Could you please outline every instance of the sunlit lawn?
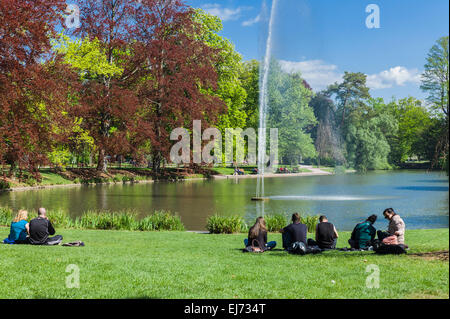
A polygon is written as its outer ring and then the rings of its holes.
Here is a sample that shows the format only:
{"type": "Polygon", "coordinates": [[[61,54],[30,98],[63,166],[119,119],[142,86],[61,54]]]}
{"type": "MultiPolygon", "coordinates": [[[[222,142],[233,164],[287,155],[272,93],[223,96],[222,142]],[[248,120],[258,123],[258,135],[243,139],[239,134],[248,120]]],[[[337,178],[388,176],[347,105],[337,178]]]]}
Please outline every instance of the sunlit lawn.
{"type": "MultiPolygon", "coordinates": [[[[214,235],[183,232],[148,232],[64,230],[56,232],[64,235],[64,242],[79,240],[85,241],[86,247],[0,245],[0,298],[7,298],[299,298],[449,298],[449,262],[412,257],[412,253],[431,251],[449,250],[449,229],[433,230],[411,230],[406,233],[407,242],[411,248],[407,256],[380,256],[370,252],[348,252],[332,251],[317,255],[300,256],[287,254],[281,248],[262,254],[246,254],[241,252],[245,235],[214,235]],[[76,264],[80,271],[80,289],[66,289],[66,267],[70,264],[76,264]],[[368,265],[376,265],[380,271],[380,287],[371,289],[366,287],[366,278],[372,273],[366,272],[368,265]]],[[[337,246],[345,247],[350,233],[342,233],[337,246]]],[[[269,234],[269,240],[276,240],[281,247],[281,234],[269,234]]],[[[8,235],[8,228],[0,228],[0,239],[8,235]]]]}

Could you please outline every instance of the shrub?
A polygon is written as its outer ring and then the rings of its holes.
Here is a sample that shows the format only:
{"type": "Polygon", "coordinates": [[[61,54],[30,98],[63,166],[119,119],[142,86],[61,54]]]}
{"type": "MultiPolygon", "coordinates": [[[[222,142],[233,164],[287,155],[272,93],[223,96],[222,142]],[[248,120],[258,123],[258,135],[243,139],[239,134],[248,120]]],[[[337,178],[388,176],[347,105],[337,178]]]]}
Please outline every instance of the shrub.
{"type": "Polygon", "coordinates": [[[221,216],[215,215],[208,218],[206,227],[209,232],[215,234],[226,234],[239,233],[246,232],[248,228],[242,216],[221,216]]]}
{"type": "Polygon", "coordinates": [[[13,216],[12,210],[10,208],[0,207],[0,226],[10,226],[11,222],[12,222],[13,216]]]}
{"type": "Polygon", "coordinates": [[[179,216],[174,215],[167,211],[155,211],[154,213],[142,219],[138,222],[137,230],[146,231],[182,231],[185,229],[183,225],[179,216]]]}
{"type": "Polygon", "coordinates": [[[305,216],[307,217],[301,216],[300,218],[301,222],[307,226],[309,234],[310,233],[314,233],[319,220],[319,216],[305,216]]]}
{"type": "Polygon", "coordinates": [[[51,211],[47,212],[47,216],[50,221],[55,228],[67,228],[70,224],[70,218],[66,212],[59,210],[55,211],[51,211]]]}
{"type": "MultiPolygon", "coordinates": [[[[50,211],[46,213],[55,228],[95,229],[106,230],[126,230],[133,231],[137,230],[146,231],[184,231],[185,228],[181,221],[180,217],[168,211],[156,211],[152,214],[140,220],[137,219],[137,213],[132,211],[113,212],[105,211],[88,211],[84,213],[79,217],[72,219],[65,211],[50,211]]],[[[0,207],[0,226],[10,226],[13,216],[12,209],[0,207]]],[[[37,216],[35,214],[29,214],[29,220],[37,216]]]]}
{"type": "Polygon", "coordinates": [[[136,214],[132,212],[123,212],[113,213],[106,211],[97,212],[95,211],[87,211],[79,218],[75,220],[74,224],[76,228],[110,230],[133,230],[137,229],[136,214]]]}
{"type": "Polygon", "coordinates": [[[5,180],[1,179],[0,180],[0,191],[2,190],[6,190],[11,188],[11,183],[5,180]]]}
{"type": "Polygon", "coordinates": [[[119,174],[120,175],[115,175],[112,179],[114,183],[120,182],[122,180],[122,176],[119,174]]]}
{"type": "Polygon", "coordinates": [[[282,214],[272,214],[274,215],[269,215],[265,216],[266,225],[268,233],[269,232],[278,232],[287,225],[287,219],[286,215],[282,214]]]}

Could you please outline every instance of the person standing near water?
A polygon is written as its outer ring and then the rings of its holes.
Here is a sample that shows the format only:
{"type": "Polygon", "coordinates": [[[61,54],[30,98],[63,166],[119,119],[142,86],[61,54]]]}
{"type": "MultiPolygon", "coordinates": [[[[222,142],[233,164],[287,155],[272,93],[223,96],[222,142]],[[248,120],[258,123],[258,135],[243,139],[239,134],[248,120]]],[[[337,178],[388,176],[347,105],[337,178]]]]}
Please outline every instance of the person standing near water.
{"type": "Polygon", "coordinates": [[[276,241],[267,242],[267,230],[265,220],[263,217],[258,217],[254,225],[250,229],[248,234],[248,238],[243,241],[246,247],[252,246],[255,247],[259,247],[262,251],[274,249],[276,245],[276,241]]]}
{"type": "Polygon", "coordinates": [[[378,239],[382,240],[388,237],[393,236],[397,237],[398,244],[404,245],[405,241],[404,237],[405,231],[405,224],[403,220],[399,215],[394,212],[393,208],[388,208],[384,210],[383,215],[389,222],[388,230],[387,232],[377,231],[378,239]]]}

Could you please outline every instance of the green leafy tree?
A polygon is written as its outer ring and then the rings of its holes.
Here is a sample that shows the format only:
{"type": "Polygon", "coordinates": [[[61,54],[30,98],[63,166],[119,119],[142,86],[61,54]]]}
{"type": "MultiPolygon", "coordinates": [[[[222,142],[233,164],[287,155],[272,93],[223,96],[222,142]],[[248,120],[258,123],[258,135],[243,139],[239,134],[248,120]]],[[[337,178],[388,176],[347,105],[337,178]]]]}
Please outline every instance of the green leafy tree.
{"type": "Polygon", "coordinates": [[[390,138],[391,153],[390,154],[390,163],[399,164],[407,160],[412,157],[418,157],[419,159],[425,155],[423,145],[429,143],[424,138],[426,130],[429,130],[432,123],[431,115],[427,109],[423,106],[421,101],[412,97],[408,97],[400,100],[397,102],[394,101],[385,106],[386,110],[390,112],[395,118],[398,123],[398,134],[390,138]]]}
{"type": "Polygon", "coordinates": [[[435,153],[432,163],[433,167],[439,165],[447,170],[448,174],[449,166],[449,137],[448,133],[449,127],[449,119],[448,117],[449,107],[449,38],[450,37],[446,36],[439,39],[434,46],[430,49],[425,66],[425,70],[422,76],[422,90],[429,94],[427,98],[432,107],[443,120],[441,121],[440,136],[435,145],[435,153]]]}
{"type": "Polygon", "coordinates": [[[201,9],[195,9],[195,21],[202,27],[197,33],[197,38],[201,40],[212,48],[218,50],[219,56],[215,65],[216,71],[218,75],[217,88],[213,93],[226,103],[227,109],[225,113],[220,116],[217,126],[221,131],[224,137],[225,128],[245,128],[247,117],[244,107],[247,96],[247,92],[243,87],[240,78],[243,69],[242,60],[242,56],[236,51],[232,42],[218,34],[224,29],[220,18],[209,14],[201,9]]]}
{"type": "Polygon", "coordinates": [[[241,82],[243,86],[247,93],[247,97],[245,101],[244,110],[247,115],[247,127],[251,127],[257,130],[259,125],[259,85],[260,71],[259,73],[260,65],[257,60],[251,60],[243,63],[243,68],[242,72],[240,76],[241,82]]]}
{"type": "Polygon", "coordinates": [[[328,87],[327,91],[327,95],[332,96],[334,95],[338,104],[337,110],[339,125],[341,127],[345,127],[347,117],[352,111],[360,106],[369,98],[370,98],[369,89],[366,85],[367,76],[362,73],[345,72],[342,83],[336,83],[328,87]]]}
{"type": "Polygon", "coordinates": [[[435,110],[443,113],[448,118],[449,106],[449,37],[447,36],[439,39],[434,46],[430,49],[425,66],[425,70],[422,76],[422,83],[421,87],[428,95],[427,99],[431,104],[435,110]]]}
{"type": "Polygon", "coordinates": [[[313,94],[311,90],[305,87],[305,82],[301,77],[301,73],[290,74],[283,72],[278,62],[273,60],[271,66],[268,89],[268,106],[267,128],[277,128],[279,136],[279,156],[282,162],[294,164],[298,162],[301,158],[314,158],[316,154],[313,141],[307,130],[312,128],[317,123],[313,109],[308,105],[313,94]]]}
{"type": "Polygon", "coordinates": [[[350,113],[348,128],[345,138],[347,149],[347,159],[350,165],[361,172],[378,169],[387,169],[391,168],[388,159],[391,150],[389,142],[389,138],[396,135],[398,130],[398,124],[394,116],[385,111],[384,103],[382,99],[369,99],[366,105],[362,105],[350,113]]]}

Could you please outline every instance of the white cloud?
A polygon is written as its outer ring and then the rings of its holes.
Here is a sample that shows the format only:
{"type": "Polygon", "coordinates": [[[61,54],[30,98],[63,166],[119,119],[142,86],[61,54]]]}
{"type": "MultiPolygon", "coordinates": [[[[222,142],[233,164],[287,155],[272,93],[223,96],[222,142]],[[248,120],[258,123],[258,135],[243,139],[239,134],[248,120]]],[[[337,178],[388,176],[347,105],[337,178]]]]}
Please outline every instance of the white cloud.
{"type": "MultiPolygon", "coordinates": [[[[302,76],[311,86],[315,90],[322,90],[331,84],[342,81],[343,73],[339,72],[338,67],[333,64],[328,64],[321,60],[307,60],[299,62],[279,60],[280,64],[283,71],[290,73],[300,72],[302,76]]],[[[419,70],[415,68],[411,69],[401,66],[396,66],[378,73],[367,75],[367,86],[373,90],[392,88],[396,86],[404,86],[407,84],[419,84],[421,81],[421,74],[419,70]]]]}
{"type": "Polygon", "coordinates": [[[259,22],[260,22],[261,18],[261,15],[260,14],[254,18],[243,22],[242,25],[242,26],[246,27],[251,26],[259,22]]]}
{"type": "Polygon", "coordinates": [[[341,81],[343,74],[339,73],[336,65],[331,64],[327,64],[321,60],[310,60],[298,62],[279,60],[281,67],[284,72],[293,73],[300,72],[302,76],[309,84],[313,89],[317,90],[321,90],[325,89],[329,85],[341,81]]]}
{"type": "Polygon", "coordinates": [[[394,86],[403,86],[409,83],[418,84],[421,80],[421,74],[418,69],[408,69],[401,66],[397,66],[381,72],[377,74],[369,75],[367,77],[367,86],[370,88],[375,90],[378,89],[392,88],[394,86]]]}
{"type": "Polygon", "coordinates": [[[210,14],[218,17],[223,21],[235,20],[239,19],[242,12],[242,11],[246,9],[246,7],[238,7],[234,9],[228,8],[224,8],[219,4],[206,4],[201,7],[201,8],[210,14]]]}

